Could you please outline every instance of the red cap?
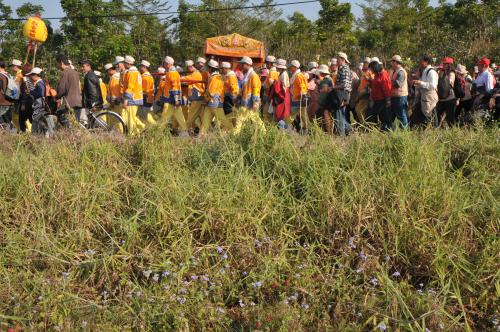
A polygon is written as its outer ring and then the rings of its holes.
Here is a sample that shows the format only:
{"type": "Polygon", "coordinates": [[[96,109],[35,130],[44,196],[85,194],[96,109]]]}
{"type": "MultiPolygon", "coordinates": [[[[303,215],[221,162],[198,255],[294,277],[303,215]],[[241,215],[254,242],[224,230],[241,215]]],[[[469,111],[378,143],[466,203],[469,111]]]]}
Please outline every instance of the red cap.
{"type": "Polygon", "coordinates": [[[485,57],[484,57],[480,59],[478,63],[480,65],[482,65],[489,66],[491,62],[489,61],[491,60],[485,57]]]}
{"type": "Polygon", "coordinates": [[[449,57],[444,57],[442,61],[442,62],[444,65],[449,64],[453,64],[454,62],[453,58],[449,57]]]}

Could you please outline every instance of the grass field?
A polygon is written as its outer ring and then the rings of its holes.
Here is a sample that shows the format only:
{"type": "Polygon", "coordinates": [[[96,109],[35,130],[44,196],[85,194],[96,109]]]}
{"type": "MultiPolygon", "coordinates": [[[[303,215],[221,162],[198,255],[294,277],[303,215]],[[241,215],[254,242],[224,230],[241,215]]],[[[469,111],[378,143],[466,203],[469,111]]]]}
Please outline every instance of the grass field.
{"type": "Polygon", "coordinates": [[[307,137],[291,136],[273,129],[256,136],[250,127],[237,136],[224,136],[192,141],[173,138],[157,127],[138,139],[125,141],[109,137],[58,137],[48,140],[23,136],[2,136],[0,147],[0,329],[116,331],[120,330],[241,331],[499,331],[500,264],[500,129],[356,134],[346,139],[328,137],[319,132],[307,137]]]}

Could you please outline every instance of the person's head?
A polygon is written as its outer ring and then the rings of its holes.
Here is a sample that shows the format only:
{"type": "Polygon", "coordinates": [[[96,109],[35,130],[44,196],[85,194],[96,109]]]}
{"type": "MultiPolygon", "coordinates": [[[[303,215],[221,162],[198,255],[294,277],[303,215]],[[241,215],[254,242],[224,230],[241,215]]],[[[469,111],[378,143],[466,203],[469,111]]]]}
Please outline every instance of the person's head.
{"type": "Polygon", "coordinates": [[[432,58],[428,55],[425,54],[421,56],[419,62],[421,68],[423,69],[432,64],[432,58]]]}
{"type": "Polygon", "coordinates": [[[130,69],[135,64],[135,60],[132,56],[128,55],[126,55],[124,61],[124,66],[126,69],[130,69]]]}
{"type": "Polygon", "coordinates": [[[5,71],[6,67],[6,64],[4,60],[0,59],[0,71],[3,71],[1,72],[5,71]]]}
{"type": "Polygon", "coordinates": [[[80,62],[81,70],[81,71],[86,74],[92,70],[92,68],[91,64],[89,60],[84,60],[80,62]]]}
{"type": "Polygon", "coordinates": [[[442,63],[445,71],[448,72],[452,70],[453,68],[453,64],[454,62],[453,58],[449,57],[445,57],[442,59],[442,63]]]}
{"type": "Polygon", "coordinates": [[[23,76],[28,76],[28,72],[29,74],[33,68],[32,65],[29,64],[25,64],[22,69],[22,72],[23,76]]]}
{"type": "Polygon", "coordinates": [[[227,75],[231,70],[231,64],[228,62],[222,62],[221,65],[222,70],[222,74],[227,75]]]}
{"type": "Polygon", "coordinates": [[[391,60],[391,68],[394,70],[401,67],[403,62],[402,63],[402,59],[400,55],[394,55],[391,60]]]}
{"type": "Polygon", "coordinates": [[[375,61],[371,61],[369,65],[369,69],[374,73],[376,74],[382,72],[383,68],[383,66],[379,63],[381,62],[375,61]]]}
{"type": "Polygon", "coordinates": [[[56,61],[59,68],[59,69],[63,70],[69,67],[70,67],[70,63],[68,58],[67,56],[63,54],[60,54],[56,56],[56,61]]]}
{"type": "Polygon", "coordinates": [[[324,79],[326,76],[330,74],[329,70],[327,65],[319,65],[317,71],[316,69],[316,74],[320,80],[324,79]]]}
{"type": "Polygon", "coordinates": [[[265,60],[265,67],[269,69],[273,67],[275,65],[276,59],[274,56],[270,55],[268,55],[265,60]]]}
{"type": "Polygon", "coordinates": [[[364,72],[368,70],[370,62],[371,62],[371,58],[367,57],[365,57],[362,64],[362,69],[360,69],[364,72]]]}
{"type": "Polygon", "coordinates": [[[37,67],[33,68],[32,69],[28,74],[28,77],[34,82],[35,82],[42,78],[41,77],[42,69],[37,67]]]}
{"type": "Polygon", "coordinates": [[[484,57],[480,59],[477,65],[480,73],[487,71],[488,69],[489,71],[490,62],[491,64],[490,59],[484,57]]]}
{"type": "Polygon", "coordinates": [[[140,65],[139,69],[142,75],[143,74],[150,71],[149,70],[149,69],[151,65],[148,61],[144,60],[142,60],[140,65]]]}
{"type": "Polygon", "coordinates": [[[166,70],[170,70],[174,65],[175,62],[173,58],[169,56],[166,56],[164,59],[163,65],[166,70]]]}
{"type": "Polygon", "coordinates": [[[338,67],[337,58],[331,58],[329,66],[329,68],[332,73],[337,71],[338,67]]]}
{"type": "Polygon", "coordinates": [[[292,60],[290,64],[290,71],[292,74],[296,72],[296,71],[300,69],[301,65],[299,61],[297,60],[292,60]]]}
{"type": "Polygon", "coordinates": [[[105,65],[104,68],[106,72],[109,77],[113,76],[116,72],[116,70],[114,66],[112,65],[114,64],[109,63],[105,65]]]}
{"type": "Polygon", "coordinates": [[[212,59],[208,62],[207,66],[210,73],[214,73],[219,71],[219,65],[217,61],[212,59]]]}
{"type": "Polygon", "coordinates": [[[350,63],[346,54],[342,52],[338,52],[336,57],[337,59],[337,64],[340,66],[347,63],[348,64],[350,63]]]}
{"type": "Polygon", "coordinates": [[[200,71],[202,71],[205,67],[206,63],[206,59],[202,57],[198,57],[196,61],[195,67],[200,71]]]}
{"type": "Polygon", "coordinates": [[[276,63],[275,65],[278,72],[281,73],[287,70],[287,64],[286,60],[282,59],[277,59],[276,63]]]}
{"type": "Polygon", "coordinates": [[[252,59],[246,56],[239,61],[240,65],[241,63],[242,71],[245,73],[252,68],[253,63],[252,59]]]}
{"type": "Polygon", "coordinates": [[[116,56],[114,61],[113,64],[114,65],[116,70],[120,72],[124,71],[125,69],[125,67],[124,62],[125,58],[121,56],[116,56]]]}
{"type": "Polygon", "coordinates": [[[22,62],[20,60],[14,59],[13,59],[10,64],[9,67],[13,73],[15,73],[19,72],[22,68],[22,62]]]}
{"type": "Polygon", "coordinates": [[[467,70],[465,66],[460,64],[458,64],[455,69],[455,73],[459,76],[461,77],[465,77],[467,74],[467,70]]]}
{"type": "Polygon", "coordinates": [[[192,73],[196,71],[198,69],[195,66],[194,62],[192,60],[189,60],[185,61],[185,66],[188,73],[192,73]]]}

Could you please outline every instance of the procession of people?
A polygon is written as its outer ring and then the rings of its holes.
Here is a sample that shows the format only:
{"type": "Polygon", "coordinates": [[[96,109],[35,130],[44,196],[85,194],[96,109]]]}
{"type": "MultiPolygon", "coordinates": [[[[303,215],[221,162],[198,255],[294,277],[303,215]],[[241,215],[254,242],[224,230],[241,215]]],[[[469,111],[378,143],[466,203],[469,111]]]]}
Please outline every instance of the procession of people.
{"type": "Polygon", "coordinates": [[[84,125],[88,122],[87,113],[108,109],[122,116],[130,135],[137,135],[150,126],[168,125],[172,132],[180,137],[203,136],[216,129],[228,132],[239,132],[245,123],[250,122],[262,128],[272,125],[291,132],[307,133],[315,124],[327,132],[344,136],[356,129],[362,130],[375,128],[385,131],[415,127],[448,127],[471,124],[471,113],[480,104],[488,103],[493,119],[498,121],[500,69],[487,58],[481,58],[470,75],[465,65],[455,63],[452,57],[444,57],[439,65],[428,55],[420,56],[418,68],[408,68],[400,55],[394,55],[386,65],[377,57],[367,57],[357,65],[351,63],[346,53],[340,52],[325,65],[313,61],[305,65],[296,60],[289,61],[268,55],[263,64],[254,63],[252,58],[245,56],[234,62],[218,61],[201,57],[178,64],[171,56],[166,56],[158,69],[154,70],[149,60],[136,61],[132,56],[116,56],[113,62],[103,65],[106,78],[87,59],[79,62],[81,72],[77,71],[68,57],[61,55],[55,59],[62,74],[55,90],[43,79],[45,71],[15,59],[8,65],[0,59],[0,121],[3,128],[15,132],[39,132],[39,122],[42,117],[47,117],[58,121],[49,121],[50,131],[58,127],[70,127],[69,110],[73,110],[77,121],[84,125]]]}

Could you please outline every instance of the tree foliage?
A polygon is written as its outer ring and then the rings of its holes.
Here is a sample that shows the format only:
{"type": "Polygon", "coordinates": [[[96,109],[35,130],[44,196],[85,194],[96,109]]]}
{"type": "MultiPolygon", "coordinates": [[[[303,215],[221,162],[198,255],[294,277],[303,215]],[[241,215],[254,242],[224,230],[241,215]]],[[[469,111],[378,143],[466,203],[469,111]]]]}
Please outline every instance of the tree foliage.
{"type": "MultiPolygon", "coordinates": [[[[424,52],[439,57],[446,55],[455,57],[466,63],[471,63],[481,56],[492,56],[500,54],[500,0],[457,0],[453,5],[443,1],[436,7],[431,7],[428,0],[366,0],[362,6],[362,15],[355,20],[349,3],[341,3],[337,0],[321,0],[317,20],[311,20],[298,11],[284,18],[279,7],[221,10],[250,5],[246,0],[202,0],[194,5],[185,0],[179,0],[177,15],[124,15],[111,18],[111,14],[150,13],[165,12],[173,10],[167,0],[60,0],[65,16],[57,32],[52,29],[50,22],[46,22],[49,29],[49,39],[40,49],[40,63],[44,66],[52,66],[55,53],[66,52],[75,62],[87,57],[98,67],[112,60],[115,55],[132,54],[137,60],[146,59],[156,65],[167,54],[180,61],[203,55],[205,38],[232,33],[237,33],[264,41],[268,53],[291,60],[296,59],[304,63],[313,60],[325,61],[337,51],[344,51],[354,59],[376,55],[383,59],[388,59],[395,53],[408,57],[415,57],[424,52]]],[[[22,21],[0,21],[0,48],[5,59],[21,58],[25,55],[26,41],[22,36],[22,21]]],[[[14,9],[0,1],[0,20],[15,17],[27,17],[43,10],[41,6],[25,3],[14,9]]],[[[273,5],[276,0],[262,0],[253,4],[273,5]]]]}

